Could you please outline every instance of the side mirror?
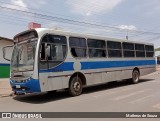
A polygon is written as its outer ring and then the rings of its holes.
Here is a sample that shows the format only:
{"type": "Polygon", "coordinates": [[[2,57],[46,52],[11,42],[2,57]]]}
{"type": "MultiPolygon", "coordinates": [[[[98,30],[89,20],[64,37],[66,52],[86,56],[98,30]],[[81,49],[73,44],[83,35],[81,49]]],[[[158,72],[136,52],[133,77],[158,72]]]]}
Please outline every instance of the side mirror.
{"type": "Polygon", "coordinates": [[[8,61],[11,61],[11,58],[13,49],[13,45],[9,46],[3,47],[2,51],[3,49],[3,58],[8,61]]]}

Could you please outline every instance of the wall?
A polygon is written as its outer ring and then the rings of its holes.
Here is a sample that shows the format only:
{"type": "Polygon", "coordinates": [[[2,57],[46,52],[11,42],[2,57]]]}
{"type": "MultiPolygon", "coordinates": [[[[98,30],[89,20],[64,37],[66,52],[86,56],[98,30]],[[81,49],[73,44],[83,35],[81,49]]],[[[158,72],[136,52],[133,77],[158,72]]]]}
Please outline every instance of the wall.
{"type": "MultiPolygon", "coordinates": [[[[12,41],[0,40],[0,78],[8,78],[10,75],[10,62],[5,60],[4,58],[3,60],[3,53],[2,48],[8,45],[12,45],[14,43],[10,42],[12,41]]],[[[11,47],[8,52],[7,50],[7,57],[11,57],[12,51],[11,47]]]]}

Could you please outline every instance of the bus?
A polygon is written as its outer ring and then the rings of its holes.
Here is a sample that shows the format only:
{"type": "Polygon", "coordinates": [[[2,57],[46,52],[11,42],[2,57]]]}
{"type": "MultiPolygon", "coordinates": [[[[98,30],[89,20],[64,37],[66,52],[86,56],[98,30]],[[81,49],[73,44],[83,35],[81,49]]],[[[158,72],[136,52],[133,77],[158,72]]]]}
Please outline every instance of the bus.
{"type": "MultiPolygon", "coordinates": [[[[68,90],[71,96],[77,96],[81,94],[84,87],[102,84],[114,81],[128,80],[132,83],[138,83],[140,76],[146,75],[156,71],[156,62],[154,56],[154,45],[149,43],[142,43],[140,42],[123,40],[86,34],[66,32],[58,30],[44,28],[40,28],[26,31],[16,35],[13,40],[14,42],[10,68],[10,83],[13,90],[16,94],[25,94],[47,92],[55,91],[60,90],[68,90]]],[[[4,58],[8,60],[6,57],[6,51],[8,47],[3,47],[4,58]]]]}

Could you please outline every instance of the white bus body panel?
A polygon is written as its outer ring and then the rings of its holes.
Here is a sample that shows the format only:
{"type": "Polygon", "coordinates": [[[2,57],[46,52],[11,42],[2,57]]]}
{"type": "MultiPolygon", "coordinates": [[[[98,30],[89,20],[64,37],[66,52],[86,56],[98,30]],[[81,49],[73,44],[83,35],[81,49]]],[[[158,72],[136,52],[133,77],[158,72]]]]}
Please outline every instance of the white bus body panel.
{"type": "MultiPolygon", "coordinates": [[[[81,62],[85,62],[108,61],[117,61],[117,58],[93,58],[74,58],[71,54],[69,45],[68,40],[69,36],[82,37],[86,38],[90,38],[115,41],[125,42],[124,40],[109,38],[94,36],[87,35],[81,34],[77,34],[66,32],[57,31],[49,29],[36,29],[39,35],[39,38],[43,38],[41,37],[45,35],[43,34],[51,33],[49,34],[61,35],[66,36],[67,40],[67,44],[68,48],[67,56],[65,62],[73,62],[74,64],[73,63],[74,70],[72,71],[56,72],[42,73],[38,73],[39,72],[35,70],[38,69],[38,58],[35,60],[37,63],[35,63],[35,67],[34,71],[37,72],[35,75],[39,76],[39,78],[41,89],[42,92],[47,91],[62,89],[70,87],[69,86],[69,82],[70,78],[73,74],[77,72],[81,72],[85,76],[86,80],[86,86],[90,86],[91,85],[105,83],[112,81],[121,80],[125,79],[132,78],[132,74],[133,70],[135,67],[124,67],[118,68],[120,67],[114,68],[95,69],[81,70],[81,62]]],[[[155,67],[155,65],[151,66],[140,66],[136,67],[140,70],[140,75],[142,76],[153,72],[156,70],[155,67]]],[[[154,58],[118,58],[118,61],[135,60],[154,60],[154,58]]],[[[37,52],[36,54],[38,55],[39,46],[37,48],[37,52]]],[[[37,44],[40,45],[40,39],[37,44]]],[[[144,44],[146,43],[141,43],[144,44]]]]}

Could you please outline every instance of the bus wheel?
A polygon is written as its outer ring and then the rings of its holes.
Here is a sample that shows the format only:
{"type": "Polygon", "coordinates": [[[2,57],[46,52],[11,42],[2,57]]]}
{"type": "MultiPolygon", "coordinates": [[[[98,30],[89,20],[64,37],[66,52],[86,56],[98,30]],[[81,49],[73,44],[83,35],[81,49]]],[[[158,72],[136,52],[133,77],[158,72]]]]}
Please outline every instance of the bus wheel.
{"type": "Polygon", "coordinates": [[[70,82],[69,87],[69,92],[71,96],[77,96],[81,94],[82,92],[82,82],[80,78],[78,77],[73,77],[70,82]]]}
{"type": "Polygon", "coordinates": [[[140,74],[138,70],[134,70],[132,74],[132,83],[135,84],[139,82],[139,80],[140,74]]]}

